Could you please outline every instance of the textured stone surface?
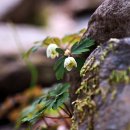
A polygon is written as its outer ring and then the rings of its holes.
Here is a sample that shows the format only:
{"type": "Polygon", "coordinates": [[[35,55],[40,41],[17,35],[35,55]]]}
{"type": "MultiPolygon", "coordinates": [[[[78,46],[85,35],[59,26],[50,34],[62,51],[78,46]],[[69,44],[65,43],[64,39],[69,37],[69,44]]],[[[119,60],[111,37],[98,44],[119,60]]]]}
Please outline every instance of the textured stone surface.
{"type": "Polygon", "coordinates": [[[78,91],[78,97],[75,104],[74,113],[74,126],[73,124],[74,129],[83,130],[129,130],[130,128],[130,59],[130,38],[125,38],[127,39],[124,39],[108,42],[103,45],[104,46],[98,47],[96,48],[87,59],[85,64],[82,70],[81,69],[82,80],[81,85],[78,91]]]}
{"type": "MultiPolygon", "coordinates": [[[[130,0],[105,0],[99,7],[91,17],[88,25],[88,29],[83,38],[88,37],[94,39],[97,44],[104,44],[100,47],[97,47],[90,55],[87,59],[85,65],[81,71],[82,79],[81,84],[76,92],[77,96],[74,106],[74,115],[72,127],[72,130],[129,130],[130,128],[130,102],[129,104],[130,97],[129,93],[130,81],[130,38],[119,40],[114,41],[116,42],[110,42],[104,43],[111,38],[122,38],[130,36],[130,0]]],[[[75,86],[78,84],[76,80],[75,86]]]]}
{"type": "Polygon", "coordinates": [[[85,35],[86,37],[90,37],[95,40],[98,44],[105,42],[110,38],[122,38],[130,36],[130,1],[128,0],[105,0],[98,8],[91,17],[88,26],[88,30],[85,35]]]}

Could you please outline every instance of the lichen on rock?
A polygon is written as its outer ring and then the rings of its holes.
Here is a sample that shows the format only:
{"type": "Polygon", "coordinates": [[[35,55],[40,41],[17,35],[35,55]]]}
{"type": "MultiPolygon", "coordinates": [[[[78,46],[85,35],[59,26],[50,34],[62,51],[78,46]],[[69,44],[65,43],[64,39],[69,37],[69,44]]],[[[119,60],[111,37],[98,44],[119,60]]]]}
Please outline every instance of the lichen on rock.
{"type": "Polygon", "coordinates": [[[125,129],[125,128],[128,124],[130,121],[130,114],[126,114],[128,112],[130,113],[130,106],[127,100],[130,99],[128,91],[130,92],[130,61],[128,60],[130,57],[130,38],[125,38],[127,39],[115,40],[111,40],[106,43],[103,45],[97,47],[91,54],[87,59],[82,69],[81,70],[82,81],[80,87],[77,89],[76,94],[78,95],[77,100],[73,103],[74,105],[74,114],[73,119],[72,130],[109,130],[120,130],[125,129]],[[123,105],[125,106],[127,107],[123,107],[123,105]],[[123,115],[124,113],[124,117],[122,117],[123,115]]]}

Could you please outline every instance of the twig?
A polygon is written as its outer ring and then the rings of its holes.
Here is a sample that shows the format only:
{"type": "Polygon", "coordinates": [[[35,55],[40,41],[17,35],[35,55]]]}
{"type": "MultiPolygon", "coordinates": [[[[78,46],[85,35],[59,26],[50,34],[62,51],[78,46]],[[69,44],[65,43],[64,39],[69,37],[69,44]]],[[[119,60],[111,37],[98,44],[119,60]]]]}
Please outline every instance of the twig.
{"type": "Polygon", "coordinates": [[[59,107],[69,116],[70,116],[70,112],[69,111],[64,109],[65,108],[59,107]]]}
{"type": "Polygon", "coordinates": [[[43,120],[47,127],[48,129],[50,127],[48,123],[44,117],[43,120]]]}
{"type": "MultiPolygon", "coordinates": [[[[60,111],[58,111],[59,115],[63,118],[61,119],[64,119],[64,121],[67,127],[68,127],[69,129],[70,125],[66,119],[64,117],[60,111]]],[[[70,118],[70,117],[69,116],[69,118],[70,118]]]]}
{"type": "Polygon", "coordinates": [[[54,117],[46,116],[44,115],[45,118],[58,119],[67,118],[71,118],[69,117],[62,117],[64,116],[60,117],[54,117]]]}
{"type": "Polygon", "coordinates": [[[66,108],[70,115],[71,118],[72,116],[72,114],[70,110],[66,104],[64,103],[65,108],[66,108]]]}

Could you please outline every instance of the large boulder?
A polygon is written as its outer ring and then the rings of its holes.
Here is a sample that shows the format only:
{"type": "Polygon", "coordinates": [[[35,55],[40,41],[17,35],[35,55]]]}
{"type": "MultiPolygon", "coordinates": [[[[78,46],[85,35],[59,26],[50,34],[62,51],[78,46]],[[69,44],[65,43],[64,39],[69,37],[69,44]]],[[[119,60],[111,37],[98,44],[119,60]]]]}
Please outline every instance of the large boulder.
{"type": "MultiPolygon", "coordinates": [[[[95,46],[93,46],[92,50],[100,44],[102,44],[111,38],[122,38],[130,36],[130,16],[129,18],[130,12],[130,8],[129,0],[104,0],[104,1],[97,9],[92,15],[88,23],[88,27],[86,32],[83,36],[82,39],[87,37],[92,39],[95,40],[95,46]],[[124,20],[125,18],[125,22],[124,20]]],[[[75,92],[75,90],[79,87],[80,79],[79,75],[77,74],[75,74],[77,76],[73,77],[73,80],[68,80],[71,82],[72,90],[69,91],[75,92]]],[[[71,98],[73,102],[76,98],[76,94],[75,97],[72,92],[71,94],[71,98]]],[[[91,52],[90,50],[90,53],[86,53],[85,56],[85,58],[87,58],[91,52]]],[[[71,74],[70,77],[72,77],[71,74]]],[[[73,71],[72,74],[73,76],[73,71]]]]}
{"type": "Polygon", "coordinates": [[[82,79],[80,87],[77,89],[76,93],[78,96],[75,102],[74,103],[74,114],[73,121],[72,130],[123,130],[129,130],[130,128],[130,59],[130,38],[125,38],[120,40],[116,39],[113,39],[109,41],[103,45],[96,48],[87,59],[82,69],[81,68],[81,73],[82,79]]]}
{"type": "Polygon", "coordinates": [[[81,82],[79,87],[76,79],[75,85],[73,82],[73,86],[76,86],[77,90],[76,91],[72,91],[71,95],[77,94],[76,99],[73,103],[74,114],[72,124],[72,130],[129,130],[130,128],[130,102],[129,104],[130,96],[129,92],[130,82],[130,38],[125,38],[130,36],[130,5],[129,0],[105,0],[98,8],[92,16],[91,16],[86,33],[84,34],[83,38],[87,37],[95,40],[96,44],[95,47],[98,46],[90,55],[87,59],[86,62],[81,71],[81,75],[82,77],[81,82]],[[115,39],[106,43],[105,42],[111,38],[124,38],[124,39],[119,40],[115,39]],[[101,47],[97,45],[102,44],[101,47]]]}
{"type": "Polygon", "coordinates": [[[93,39],[99,44],[105,42],[110,38],[122,38],[130,36],[130,4],[129,0],[105,0],[98,8],[91,17],[89,22],[87,31],[85,35],[85,37],[88,37],[93,39]]]}

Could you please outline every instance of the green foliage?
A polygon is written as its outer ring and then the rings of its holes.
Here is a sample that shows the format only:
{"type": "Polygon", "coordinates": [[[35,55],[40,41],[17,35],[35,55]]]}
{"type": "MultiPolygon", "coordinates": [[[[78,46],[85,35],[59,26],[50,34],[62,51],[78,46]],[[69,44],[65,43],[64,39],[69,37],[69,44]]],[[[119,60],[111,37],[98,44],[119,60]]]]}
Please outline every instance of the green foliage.
{"type": "Polygon", "coordinates": [[[38,45],[36,45],[32,47],[25,53],[23,53],[23,58],[28,58],[30,54],[35,52],[42,46],[38,45]]]}
{"type": "Polygon", "coordinates": [[[81,30],[77,33],[72,34],[64,36],[62,39],[62,42],[65,43],[73,44],[80,41],[80,40],[82,36],[86,31],[86,29],[83,29],[81,30]]]}
{"type": "MultiPolygon", "coordinates": [[[[27,58],[32,53],[36,51],[40,48],[44,46],[48,46],[49,44],[53,44],[52,46],[50,45],[47,50],[47,54],[54,55],[54,53],[58,53],[57,54],[55,58],[59,56],[58,60],[55,62],[54,66],[53,70],[54,69],[57,80],[59,80],[63,79],[64,76],[67,69],[65,69],[71,67],[68,70],[68,71],[72,70],[73,67],[76,67],[77,70],[80,71],[85,61],[80,55],[84,53],[84,52],[88,52],[93,45],[94,45],[94,41],[93,40],[88,38],[81,40],[82,36],[86,30],[87,29],[84,29],[79,32],[74,34],[68,35],[62,38],[54,37],[48,37],[43,40],[44,41],[35,42],[35,45],[26,52],[23,56],[23,57],[27,58]]],[[[37,100],[29,107],[22,112],[20,120],[18,123],[20,122],[24,123],[25,122],[34,123],[41,118],[45,118],[44,117],[46,114],[46,112],[50,113],[50,111],[55,111],[59,109],[60,107],[63,111],[64,109],[66,113],[69,117],[72,115],[70,111],[64,103],[69,99],[69,89],[70,85],[68,83],[62,84],[60,83],[55,86],[55,89],[50,90],[46,96],[42,97],[41,97],[37,100]],[[62,109],[63,103],[68,112],[66,112],[66,111],[63,107],[62,109]]],[[[49,58],[55,59],[54,58],[50,56],[49,58]]]]}
{"type": "Polygon", "coordinates": [[[82,57],[78,57],[76,59],[77,65],[77,69],[79,72],[84,64],[85,60],[86,59],[80,58],[82,57]]]}
{"type": "MultiPolygon", "coordinates": [[[[77,42],[72,46],[71,51],[72,55],[79,55],[85,52],[89,51],[89,48],[94,45],[94,41],[88,38],[87,38],[83,40],[82,40],[79,42],[77,42]]],[[[65,58],[67,58],[67,56],[64,56],[64,52],[62,49],[58,48],[56,50],[59,54],[63,55],[63,57],[59,58],[56,62],[54,66],[54,72],[55,70],[57,80],[63,79],[65,73],[64,62],[65,58]]],[[[80,58],[76,58],[77,65],[77,69],[79,72],[82,67],[85,61],[84,59],[80,58]]]]}
{"type": "Polygon", "coordinates": [[[78,54],[78,55],[83,53],[84,52],[90,51],[89,50],[89,46],[90,48],[93,44],[94,46],[94,41],[88,38],[87,38],[83,40],[81,40],[78,44],[78,42],[73,45],[71,49],[72,54],[78,54]]]}
{"type": "Polygon", "coordinates": [[[47,109],[53,108],[51,109],[56,109],[62,105],[62,104],[68,100],[69,96],[68,89],[70,86],[67,82],[66,84],[58,84],[56,89],[53,90],[49,92],[46,100],[48,102],[44,105],[48,108],[47,109]]]}
{"type": "Polygon", "coordinates": [[[53,43],[58,45],[67,44],[73,44],[80,41],[81,37],[86,30],[87,29],[83,29],[77,33],[68,35],[63,37],[64,38],[52,37],[47,37],[43,40],[42,41],[38,41],[34,42],[35,45],[26,52],[23,54],[24,59],[25,58],[28,58],[30,54],[36,51],[40,48],[44,46],[48,46],[48,45],[53,43]]]}
{"type": "MultiPolygon", "coordinates": [[[[23,58],[28,58],[32,52],[33,53],[36,52],[36,51],[44,46],[48,46],[49,44],[54,43],[58,45],[62,44],[61,43],[61,42],[60,38],[56,37],[48,37],[46,38],[42,41],[38,41],[34,42],[35,45],[28,50],[28,51],[23,54],[23,58]]],[[[59,52],[60,47],[58,50],[59,52]]],[[[61,53],[61,52],[60,51],[60,53],[61,53]]]]}
{"type": "Polygon", "coordinates": [[[42,45],[46,45],[47,46],[52,43],[57,44],[57,45],[61,44],[61,42],[60,38],[56,37],[48,37],[44,39],[42,43],[42,45]]]}
{"type": "Polygon", "coordinates": [[[64,56],[60,58],[59,58],[54,65],[54,69],[56,76],[57,80],[63,79],[65,71],[64,65],[64,61],[66,57],[64,56]]]}
{"type": "Polygon", "coordinates": [[[55,112],[58,108],[62,106],[67,100],[68,102],[69,97],[69,93],[68,90],[70,86],[68,83],[62,84],[60,83],[56,85],[55,84],[54,89],[50,90],[47,95],[39,98],[38,100],[34,101],[32,105],[24,110],[23,111],[21,114],[21,116],[20,120],[23,124],[25,122],[32,123],[32,124],[36,122],[39,118],[44,117],[44,115],[48,110],[48,113],[51,113],[51,111],[55,112]]]}
{"type": "Polygon", "coordinates": [[[79,34],[83,35],[87,30],[84,28],[80,30],[79,33],[79,34]]]}
{"type": "Polygon", "coordinates": [[[56,48],[56,50],[58,53],[63,55],[64,54],[64,50],[60,48],[56,48]]]}
{"type": "Polygon", "coordinates": [[[74,44],[74,43],[79,41],[81,37],[80,36],[76,34],[71,34],[73,35],[68,35],[62,38],[62,42],[65,43],[74,44]]]}

